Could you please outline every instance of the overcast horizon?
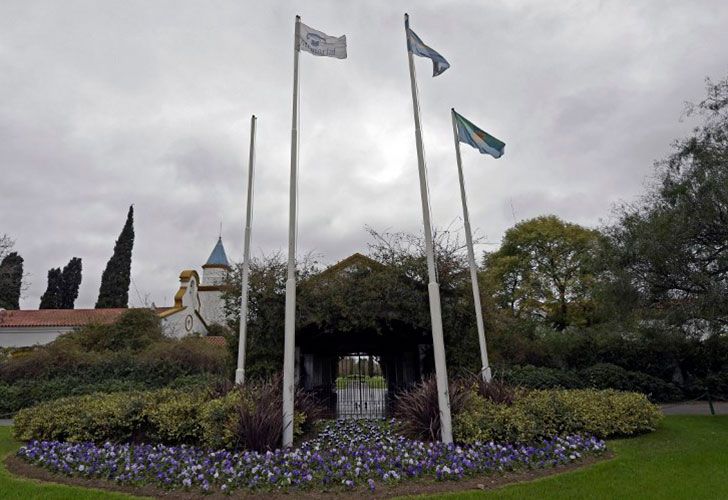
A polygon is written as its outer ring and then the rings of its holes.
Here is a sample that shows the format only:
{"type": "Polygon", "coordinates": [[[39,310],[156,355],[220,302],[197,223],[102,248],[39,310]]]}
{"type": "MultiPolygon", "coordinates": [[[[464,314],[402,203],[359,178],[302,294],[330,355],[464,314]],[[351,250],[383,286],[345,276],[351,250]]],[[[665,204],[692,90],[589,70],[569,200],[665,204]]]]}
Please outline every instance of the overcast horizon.
{"type": "Polygon", "coordinates": [[[295,14],[307,25],[333,36],[347,35],[348,58],[343,60],[300,54],[299,253],[316,252],[329,264],[367,247],[366,225],[379,230],[421,232],[422,222],[403,21],[404,11],[410,12],[412,30],[450,62],[451,68],[434,79],[430,60],[416,59],[434,227],[444,228],[461,217],[449,108],[453,108],[508,145],[498,161],[463,144],[462,153],[473,229],[488,242],[476,251],[496,249],[506,229],[518,221],[549,213],[592,228],[607,220],[615,203],[637,199],[653,171],[653,162],[670,154],[672,141],[685,135],[698,123],[692,118],[681,119],[686,102],[704,98],[706,76],[718,80],[728,75],[728,3],[721,1],[566,2],[506,1],[485,4],[477,1],[365,2],[265,2],[248,5],[236,1],[34,2],[3,0],[0,8],[0,233],[10,235],[23,258],[29,284],[20,308],[37,309],[49,268],[64,266],[74,255],[83,259],[83,279],[76,308],[94,307],[102,274],[131,204],[136,208],[130,305],[171,305],[181,269],[200,269],[215,244],[220,225],[229,259],[241,260],[250,115],[258,116],[257,152],[252,253],[257,255],[287,248],[293,32],[295,14]]]}

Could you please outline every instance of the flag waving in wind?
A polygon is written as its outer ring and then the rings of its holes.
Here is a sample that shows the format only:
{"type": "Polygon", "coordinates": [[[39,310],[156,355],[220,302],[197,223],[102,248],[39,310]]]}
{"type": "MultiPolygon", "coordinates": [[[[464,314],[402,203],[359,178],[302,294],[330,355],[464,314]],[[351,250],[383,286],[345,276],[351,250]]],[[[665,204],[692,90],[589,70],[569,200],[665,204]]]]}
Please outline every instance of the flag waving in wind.
{"type": "Polygon", "coordinates": [[[298,45],[300,50],[303,50],[318,56],[325,56],[343,59],[347,58],[346,36],[336,37],[330,36],[320,31],[313,29],[302,23],[300,25],[298,36],[298,45]]]}
{"type": "Polygon", "coordinates": [[[405,21],[407,33],[408,50],[415,55],[422,57],[430,58],[433,63],[433,77],[442,73],[450,67],[450,65],[444,57],[436,51],[425,44],[414,31],[409,28],[409,20],[405,21]]]}
{"type": "Polygon", "coordinates": [[[480,153],[487,154],[499,159],[504,153],[505,143],[482,130],[459,114],[453,109],[457,130],[458,137],[459,141],[470,145],[479,150],[480,153]]]}

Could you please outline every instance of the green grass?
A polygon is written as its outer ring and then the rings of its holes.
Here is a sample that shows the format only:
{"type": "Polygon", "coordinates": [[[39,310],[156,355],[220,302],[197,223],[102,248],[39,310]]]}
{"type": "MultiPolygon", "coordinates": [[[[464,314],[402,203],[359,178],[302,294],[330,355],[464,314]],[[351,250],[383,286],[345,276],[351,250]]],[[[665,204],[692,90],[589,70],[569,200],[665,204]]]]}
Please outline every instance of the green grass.
{"type": "Polygon", "coordinates": [[[456,500],[522,499],[526,498],[543,499],[712,499],[728,498],[728,416],[707,417],[703,416],[668,416],[656,432],[636,438],[608,442],[608,446],[615,454],[614,458],[582,469],[536,480],[531,482],[516,484],[487,492],[473,491],[416,497],[430,499],[441,498],[456,500]]]}
{"type": "MultiPolygon", "coordinates": [[[[512,485],[488,492],[473,491],[418,497],[423,498],[445,498],[455,500],[522,499],[526,498],[553,499],[669,499],[673,498],[708,499],[728,498],[728,416],[713,417],[695,416],[671,416],[666,418],[658,431],[641,437],[610,442],[609,447],[615,454],[614,458],[582,469],[529,482],[512,485]]],[[[0,498],[5,499],[60,499],[135,498],[125,495],[17,478],[11,475],[0,464],[0,498]]],[[[0,459],[15,451],[19,445],[11,436],[11,427],[0,427],[0,459]]]]}
{"type": "Polygon", "coordinates": [[[10,427],[0,426],[0,497],[4,500],[12,499],[25,500],[33,499],[52,500],[60,499],[75,500],[95,500],[101,497],[111,499],[126,499],[141,498],[117,493],[106,492],[96,489],[81,488],[42,482],[29,479],[21,479],[11,475],[4,467],[4,460],[7,455],[16,451],[21,444],[13,440],[10,427]]]}

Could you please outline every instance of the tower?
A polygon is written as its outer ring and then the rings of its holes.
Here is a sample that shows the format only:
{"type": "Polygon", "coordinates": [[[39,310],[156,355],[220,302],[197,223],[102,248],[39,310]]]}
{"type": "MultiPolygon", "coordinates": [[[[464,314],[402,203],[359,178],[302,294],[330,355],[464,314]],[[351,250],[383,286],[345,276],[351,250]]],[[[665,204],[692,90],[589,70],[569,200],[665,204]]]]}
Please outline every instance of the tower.
{"type": "Polygon", "coordinates": [[[224,302],[222,296],[226,276],[231,268],[228,261],[221,237],[219,237],[206,263],[202,266],[203,272],[202,282],[199,288],[199,294],[201,305],[201,314],[208,325],[214,323],[223,324],[227,323],[224,311],[224,302]]]}

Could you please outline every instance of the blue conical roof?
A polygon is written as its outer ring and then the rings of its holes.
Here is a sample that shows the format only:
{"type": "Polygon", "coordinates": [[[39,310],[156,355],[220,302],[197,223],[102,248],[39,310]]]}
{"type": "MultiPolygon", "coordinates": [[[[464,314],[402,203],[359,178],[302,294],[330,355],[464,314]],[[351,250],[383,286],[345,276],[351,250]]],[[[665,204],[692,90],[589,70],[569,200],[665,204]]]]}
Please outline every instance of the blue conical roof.
{"type": "Polygon", "coordinates": [[[229,267],[229,263],[226,254],[222,241],[221,237],[219,237],[217,242],[205,265],[206,266],[224,266],[229,267]]]}

